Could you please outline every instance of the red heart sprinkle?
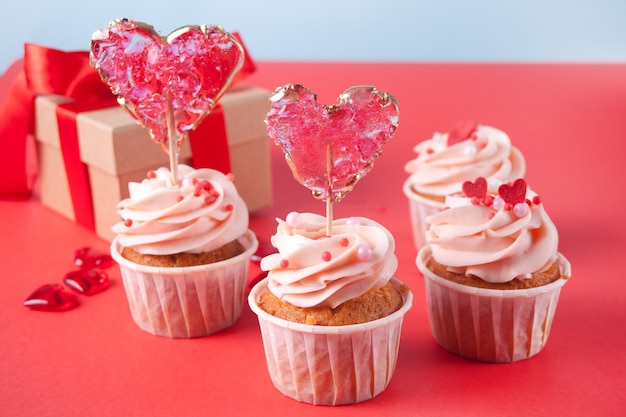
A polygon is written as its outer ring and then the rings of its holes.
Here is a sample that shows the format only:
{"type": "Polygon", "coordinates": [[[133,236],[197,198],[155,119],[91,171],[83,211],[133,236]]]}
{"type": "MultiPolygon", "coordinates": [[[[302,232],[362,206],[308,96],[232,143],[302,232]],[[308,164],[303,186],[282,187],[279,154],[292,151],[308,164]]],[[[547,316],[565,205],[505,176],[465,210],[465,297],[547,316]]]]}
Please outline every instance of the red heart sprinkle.
{"type": "Polygon", "coordinates": [[[369,86],[352,87],[339,96],[337,105],[319,105],[316,100],[316,95],[301,85],[290,84],[277,88],[270,100],[271,108],[266,118],[268,135],[282,147],[288,164],[297,180],[312,191],[315,198],[336,203],[352,190],[356,183],[372,169],[374,161],[382,152],[382,147],[394,134],[398,124],[399,112],[397,100],[392,96],[369,86]]]}
{"type": "Polygon", "coordinates": [[[463,182],[462,188],[463,192],[466,196],[471,198],[475,197],[479,199],[484,199],[486,195],[487,191],[487,180],[483,177],[478,177],[474,182],[470,181],[463,182]]]}
{"type": "Polygon", "coordinates": [[[24,301],[23,305],[35,310],[57,312],[66,311],[76,307],[79,303],[74,295],[64,290],[60,284],[45,284],[38,288],[24,301]]]}
{"type": "Polygon", "coordinates": [[[477,123],[473,120],[462,120],[458,121],[452,129],[448,133],[448,138],[447,145],[450,146],[454,144],[465,140],[470,138],[471,134],[475,131],[477,127],[477,123]]]}
{"type": "Polygon", "coordinates": [[[128,19],[118,19],[110,23],[108,29],[98,31],[92,36],[90,62],[118,98],[119,102],[148,130],[155,141],[164,143],[168,140],[167,114],[173,115],[175,127],[181,134],[194,129],[213,108],[244,63],[244,49],[235,37],[218,26],[187,26],[179,28],[166,37],[159,36],[152,26],[128,19]]]}
{"type": "Polygon", "coordinates": [[[75,291],[83,295],[93,295],[103,291],[109,287],[109,276],[103,271],[92,269],[90,270],[83,270],[73,271],[65,275],[63,282],[69,287],[75,291]]]}
{"type": "Polygon", "coordinates": [[[498,192],[501,198],[507,203],[513,205],[524,202],[526,194],[527,184],[524,179],[521,178],[514,181],[512,185],[507,184],[503,184],[499,187],[498,192]]]}

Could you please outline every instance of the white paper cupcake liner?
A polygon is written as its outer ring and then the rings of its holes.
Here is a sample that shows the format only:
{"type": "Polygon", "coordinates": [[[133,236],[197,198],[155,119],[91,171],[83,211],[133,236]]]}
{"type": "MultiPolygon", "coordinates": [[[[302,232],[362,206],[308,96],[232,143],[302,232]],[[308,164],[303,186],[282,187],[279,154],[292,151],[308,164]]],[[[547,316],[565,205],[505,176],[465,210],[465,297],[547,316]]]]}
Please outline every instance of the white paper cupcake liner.
{"type": "Polygon", "coordinates": [[[192,338],[206,336],[232,326],[241,315],[244,302],[250,258],[257,248],[258,242],[253,232],[249,231],[241,239],[246,251],[234,257],[220,262],[197,266],[174,268],[166,268],[142,265],[131,262],[121,256],[117,238],[111,243],[111,254],[120,267],[123,282],[133,320],[143,330],[154,335],[175,338],[192,338]]]}
{"type": "Polygon", "coordinates": [[[469,359],[485,362],[513,362],[532,357],[541,351],[546,344],[554,317],[561,288],[567,281],[571,274],[570,263],[559,253],[558,260],[563,278],[544,286],[529,289],[509,290],[500,290],[477,288],[463,285],[447,280],[436,275],[425,266],[431,255],[430,247],[426,246],[419,251],[417,258],[417,264],[425,279],[427,305],[432,333],[435,339],[442,347],[450,352],[469,359]]]}
{"type": "MultiPolygon", "coordinates": [[[[403,317],[412,306],[412,293],[408,290],[404,296],[404,304],[399,310],[384,318],[361,324],[341,326],[326,326],[301,324],[274,317],[258,307],[257,302],[267,287],[267,278],[254,286],[248,297],[248,302],[253,312],[258,316],[264,347],[267,366],[272,383],[283,394],[298,401],[318,405],[340,405],[356,403],[373,398],[385,390],[389,383],[396,366],[403,317]]],[[[392,279],[393,285],[402,285],[399,281],[392,279]]]]}
{"type": "Polygon", "coordinates": [[[443,210],[445,206],[443,202],[440,202],[421,196],[413,191],[409,180],[407,179],[403,186],[403,191],[409,202],[409,211],[415,247],[419,250],[421,248],[426,245],[425,235],[428,228],[428,223],[426,222],[426,218],[443,210]]]}

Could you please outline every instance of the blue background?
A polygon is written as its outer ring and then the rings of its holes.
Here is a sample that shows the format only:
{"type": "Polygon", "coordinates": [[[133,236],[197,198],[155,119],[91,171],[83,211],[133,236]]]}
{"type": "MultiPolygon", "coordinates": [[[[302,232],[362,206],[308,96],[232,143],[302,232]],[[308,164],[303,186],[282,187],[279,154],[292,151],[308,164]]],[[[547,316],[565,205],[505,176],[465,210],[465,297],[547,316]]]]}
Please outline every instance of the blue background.
{"type": "Polygon", "coordinates": [[[87,49],[92,32],[107,25],[112,18],[127,17],[151,24],[164,35],[181,26],[191,24],[217,24],[230,31],[240,31],[254,59],[259,60],[445,61],[518,62],[626,62],[626,0],[530,0],[524,1],[488,0],[474,1],[452,0],[317,0],[309,1],[265,0],[180,1],[84,0],[30,0],[24,1],[4,0],[0,29],[0,72],[22,55],[24,42],[33,42],[65,50],[87,49]]]}

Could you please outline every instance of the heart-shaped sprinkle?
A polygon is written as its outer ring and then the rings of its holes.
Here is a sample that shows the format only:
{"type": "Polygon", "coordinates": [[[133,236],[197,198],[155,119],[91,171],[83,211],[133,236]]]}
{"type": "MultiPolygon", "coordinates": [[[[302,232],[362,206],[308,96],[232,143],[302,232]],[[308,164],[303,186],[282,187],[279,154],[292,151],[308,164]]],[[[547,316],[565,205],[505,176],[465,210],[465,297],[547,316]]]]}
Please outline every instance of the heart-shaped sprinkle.
{"type": "Polygon", "coordinates": [[[75,291],[83,295],[93,295],[103,291],[109,287],[109,276],[103,271],[92,269],[90,270],[83,270],[73,271],[65,275],[63,282],[69,287],[75,291]]]}
{"type": "Polygon", "coordinates": [[[483,177],[479,177],[473,182],[471,181],[467,181],[462,184],[462,188],[463,192],[467,197],[472,198],[476,198],[481,200],[486,197],[487,189],[487,180],[483,177]]]}
{"type": "Polygon", "coordinates": [[[315,94],[301,85],[288,84],[277,88],[270,100],[271,108],[266,118],[268,135],[284,150],[286,160],[297,180],[303,185],[310,189],[316,198],[333,203],[339,202],[344,196],[352,190],[356,183],[372,169],[374,161],[382,153],[382,147],[393,135],[398,125],[399,111],[397,100],[392,96],[369,86],[352,87],[339,96],[337,105],[321,105],[317,103],[315,94]]]}
{"type": "Polygon", "coordinates": [[[498,192],[500,196],[507,204],[511,204],[513,206],[516,204],[525,202],[526,194],[527,184],[525,180],[520,178],[514,181],[512,185],[507,184],[503,184],[498,188],[498,192]]]}
{"type": "Polygon", "coordinates": [[[118,19],[110,23],[108,29],[95,32],[91,42],[90,62],[118,98],[119,102],[147,129],[155,141],[165,143],[168,139],[168,116],[172,114],[175,127],[182,134],[195,128],[213,108],[245,61],[243,48],[234,36],[217,26],[187,26],[179,28],[166,37],[159,36],[152,26],[128,19],[118,19]]]}
{"type": "Polygon", "coordinates": [[[23,303],[23,305],[35,310],[57,312],[66,311],[76,307],[79,303],[74,295],[64,290],[63,286],[59,284],[45,284],[35,290],[23,303]]]}
{"type": "Polygon", "coordinates": [[[470,119],[471,120],[462,120],[458,121],[452,129],[448,133],[448,138],[447,145],[450,146],[456,143],[461,142],[471,137],[472,133],[476,130],[477,124],[475,121],[470,119]]]}

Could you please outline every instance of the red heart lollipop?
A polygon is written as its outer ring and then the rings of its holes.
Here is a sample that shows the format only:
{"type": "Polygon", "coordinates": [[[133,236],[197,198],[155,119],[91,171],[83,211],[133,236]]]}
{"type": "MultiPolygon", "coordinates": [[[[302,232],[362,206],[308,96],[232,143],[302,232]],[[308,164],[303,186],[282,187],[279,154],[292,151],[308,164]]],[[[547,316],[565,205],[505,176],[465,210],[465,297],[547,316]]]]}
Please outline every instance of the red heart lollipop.
{"type": "MultiPolygon", "coordinates": [[[[110,23],[108,29],[95,32],[91,42],[90,62],[118,98],[118,102],[147,129],[155,141],[165,143],[168,139],[168,118],[172,117],[175,128],[182,133],[194,129],[213,108],[243,64],[244,58],[243,48],[236,38],[218,26],[187,26],[179,28],[166,37],[159,36],[152,26],[127,19],[118,19],[110,23]]],[[[179,147],[182,139],[176,139],[179,147]]]]}
{"type": "Polygon", "coordinates": [[[382,153],[382,145],[391,139],[398,125],[399,111],[397,100],[392,96],[369,86],[360,86],[350,88],[340,95],[336,105],[319,105],[316,100],[316,95],[301,85],[289,84],[278,88],[270,99],[271,108],[266,118],[268,135],[282,147],[288,164],[297,180],[312,191],[315,197],[331,203],[336,203],[352,190],[358,180],[364,176],[372,169],[374,161],[382,153]]]}

